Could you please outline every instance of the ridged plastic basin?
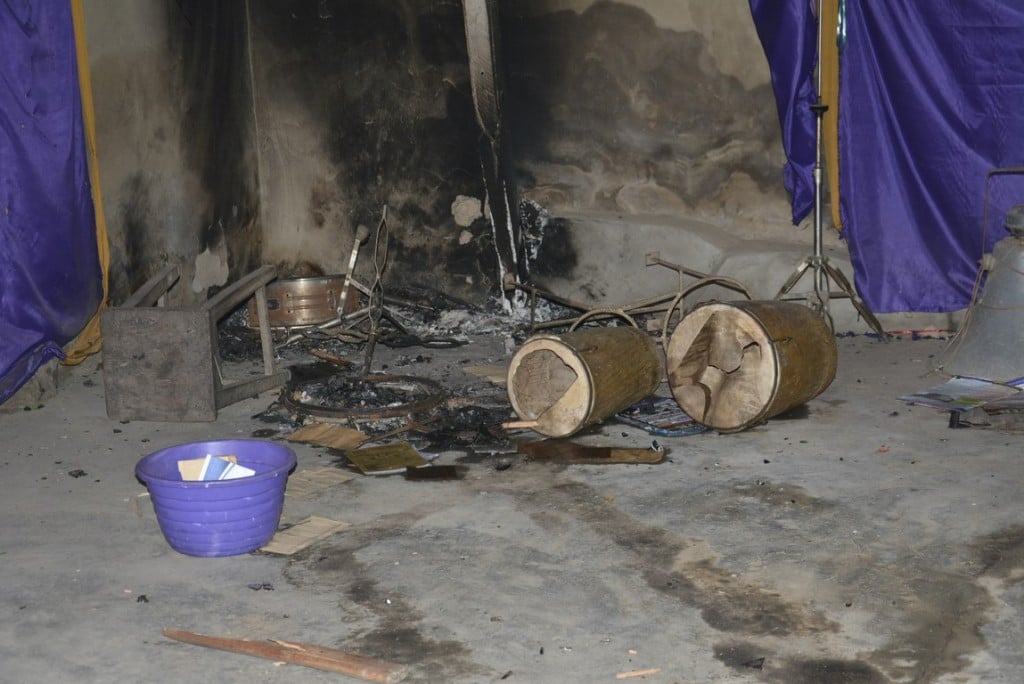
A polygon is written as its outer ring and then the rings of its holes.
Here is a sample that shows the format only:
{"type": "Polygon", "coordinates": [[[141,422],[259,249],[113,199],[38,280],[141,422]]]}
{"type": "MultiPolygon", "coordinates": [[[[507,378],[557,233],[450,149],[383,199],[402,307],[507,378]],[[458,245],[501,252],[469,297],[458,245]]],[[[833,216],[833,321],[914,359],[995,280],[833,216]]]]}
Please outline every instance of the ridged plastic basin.
{"type": "Polygon", "coordinates": [[[231,556],[250,552],[266,544],[275,534],[280,520],[287,477],[296,464],[296,455],[289,447],[261,440],[242,439],[195,442],[169,447],[145,456],[136,465],[135,474],[148,488],[160,528],[169,545],[178,552],[192,556],[209,557],[231,556]],[[181,481],[177,461],[205,457],[208,453],[217,456],[236,455],[239,464],[255,470],[254,476],[230,480],[205,482],[181,481]]]}

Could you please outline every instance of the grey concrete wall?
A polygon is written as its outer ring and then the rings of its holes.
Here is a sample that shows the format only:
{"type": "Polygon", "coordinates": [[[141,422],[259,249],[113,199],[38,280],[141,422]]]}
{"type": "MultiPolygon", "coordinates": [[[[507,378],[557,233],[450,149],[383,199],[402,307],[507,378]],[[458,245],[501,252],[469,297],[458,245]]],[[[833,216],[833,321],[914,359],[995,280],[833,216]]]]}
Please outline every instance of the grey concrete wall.
{"type": "Polygon", "coordinates": [[[236,1],[208,3],[167,0],[89,0],[85,4],[104,206],[112,250],[111,297],[116,305],[165,263],[182,263],[183,279],[172,291],[172,302],[185,302],[205,298],[208,292],[259,263],[257,166],[252,158],[251,96],[248,90],[244,2],[236,1]]]}
{"type": "MultiPolygon", "coordinates": [[[[486,212],[460,0],[319,0],[302,3],[180,0],[86,0],[87,22],[96,103],[104,200],[113,250],[112,293],[116,304],[166,260],[182,261],[186,270],[180,298],[200,298],[260,263],[278,264],[285,276],[342,272],[358,224],[374,227],[387,204],[391,236],[390,284],[426,284],[478,301],[495,292],[498,267],[486,212]]],[[[565,223],[536,235],[549,216],[570,211],[699,219],[739,237],[796,239],[781,181],[782,153],[764,58],[744,0],[600,0],[501,0],[500,9],[507,123],[506,148],[514,185],[524,200],[536,268],[564,274],[573,257],[565,223]]],[[[356,274],[370,278],[369,257],[365,251],[356,274]]]]}
{"type": "Polygon", "coordinates": [[[790,227],[788,201],[781,182],[783,155],[767,67],[745,0],[728,0],[713,3],[700,0],[634,0],[630,2],[571,0],[529,0],[505,4],[504,30],[514,155],[523,174],[524,195],[555,212],[565,209],[595,209],[628,214],[682,215],[716,223],[742,237],[764,237],[790,227]]]}

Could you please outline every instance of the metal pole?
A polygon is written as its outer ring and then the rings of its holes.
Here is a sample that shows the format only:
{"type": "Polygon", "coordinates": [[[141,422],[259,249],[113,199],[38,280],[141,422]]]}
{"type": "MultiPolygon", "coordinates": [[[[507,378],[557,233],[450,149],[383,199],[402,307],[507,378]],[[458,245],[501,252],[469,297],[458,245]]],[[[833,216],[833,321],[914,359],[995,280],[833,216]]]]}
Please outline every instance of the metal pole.
{"type": "Polygon", "coordinates": [[[821,259],[823,255],[822,183],[822,141],[823,119],[827,106],[822,101],[822,70],[821,66],[822,56],[823,23],[822,19],[823,5],[822,0],[817,1],[817,32],[816,91],[817,103],[812,109],[816,118],[815,135],[815,164],[813,172],[814,186],[814,234],[813,253],[816,259],[814,278],[816,295],[824,308],[828,306],[828,290],[830,286],[823,268],[821,268],[821,259]]]}

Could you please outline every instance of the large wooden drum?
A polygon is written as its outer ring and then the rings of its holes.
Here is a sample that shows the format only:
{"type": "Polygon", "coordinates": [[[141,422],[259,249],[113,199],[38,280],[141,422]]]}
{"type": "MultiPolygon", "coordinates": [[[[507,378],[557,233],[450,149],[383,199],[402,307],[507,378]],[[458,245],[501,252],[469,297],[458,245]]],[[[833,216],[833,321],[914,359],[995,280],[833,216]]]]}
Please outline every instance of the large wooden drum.
{"type": "Polygon", "coordinates": [[[837,366],[837,350],[834,336],[823,318],[803,304],[779,301],[740,301],[728,303],[710,302],[699,306],[684,316],[672,334],[666,352],[668,381],[673,395],[681,408],[701,424],[723,432],[740,431],[806,402],[825,391],[834,378],[837,366]]]}
{"type": "Polygon", "coordinates": [[[537,432],[552,437],[566,437],[589,425],[603,420],[654,393],[663,378],[662,358],[654,341],[645,333],[633,327],[582,328],[562,335],[537,335],[528,339],[514,355],[510,363],[507,385],[510,402],[519,417],[537,432]]]}

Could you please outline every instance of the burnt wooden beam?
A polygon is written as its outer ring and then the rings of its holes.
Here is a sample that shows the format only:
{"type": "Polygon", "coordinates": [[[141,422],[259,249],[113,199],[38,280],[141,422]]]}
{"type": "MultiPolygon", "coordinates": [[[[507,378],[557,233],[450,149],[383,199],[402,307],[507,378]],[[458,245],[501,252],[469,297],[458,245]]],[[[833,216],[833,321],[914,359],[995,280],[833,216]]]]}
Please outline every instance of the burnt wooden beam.
{"type": "Polygon", "coordinates": [[[500,42],[498,36],[498,9],[496,0],[463,0],[463,6],[472,95],[476,117],[482,133],[478,145],[499,270],[497,282],[510,302],[514,302],[516,293],[515,285],[525,281],[527,273],[524,244],[518,218],[518,203],[514,185],[509,179],[505,149],[502,143],[504,124],[500,70],[500,42]]]}

